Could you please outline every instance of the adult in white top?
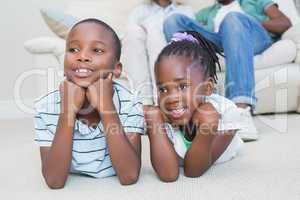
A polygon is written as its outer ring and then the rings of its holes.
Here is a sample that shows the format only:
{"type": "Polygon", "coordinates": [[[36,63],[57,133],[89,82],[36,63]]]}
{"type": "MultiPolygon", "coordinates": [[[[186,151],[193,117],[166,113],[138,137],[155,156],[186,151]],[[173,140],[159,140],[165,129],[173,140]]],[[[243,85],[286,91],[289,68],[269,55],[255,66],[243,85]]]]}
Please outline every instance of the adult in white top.
{"type": "Polygon", "coordinates": [[[127,27],[127,32],[123,41],[122,58],[122,62],[124,66],[124,70],[129,80],[130,85],[138,92],[140,93],[143,98],[143,105],[151,105],[156,104],[156,89],[154,75],[154,63],[159,53],[166,44],[166,41],[163,32],[163,20],[172,14],[179,13],[194,18],[194,13],[191,7],[178,3],[174,0],[149,0],[136,7],[129,16],[127,27]]]}

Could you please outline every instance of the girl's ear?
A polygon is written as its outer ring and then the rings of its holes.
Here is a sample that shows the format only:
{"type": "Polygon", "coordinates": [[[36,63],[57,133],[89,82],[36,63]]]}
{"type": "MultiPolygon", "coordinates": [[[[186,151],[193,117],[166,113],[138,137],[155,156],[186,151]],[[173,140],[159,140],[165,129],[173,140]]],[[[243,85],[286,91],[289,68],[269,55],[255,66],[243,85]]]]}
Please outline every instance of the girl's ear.
{"type": "Polygon", "coordinates": [[[122,63],[121,62],[117,62],[115,65],[113,72],[114,76],[117,78],[119,78],[121,76],[122,70],[122,63]]]}
{"type": "Polygon", "coordinates": [[[205,96],[209,96],[213,93],[214,87],[214,82],[212,78],[210,78],[206,80],[204,90],[205,96]]]}

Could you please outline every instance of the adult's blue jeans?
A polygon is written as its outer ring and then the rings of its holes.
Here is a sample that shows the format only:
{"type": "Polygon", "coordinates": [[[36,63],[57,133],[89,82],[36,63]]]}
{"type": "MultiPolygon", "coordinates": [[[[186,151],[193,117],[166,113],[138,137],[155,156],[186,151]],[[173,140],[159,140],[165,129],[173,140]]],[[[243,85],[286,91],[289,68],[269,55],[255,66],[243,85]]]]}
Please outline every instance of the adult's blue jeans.
{"type": "Polygon", "coordinates": [[[229,99],[236,103],[244,103],[255,107],[257,100],[255,96],[254,58],[254,55],[262,53],[266,49],[272,44],[272,40],[269,34],[257,20],[250,16],[236,12],[233,12],[226,15],[220,26],[219,31],[217,33],[210,31],[196,21],[186,16],[179,14],[172,15],[165,20],[164,25],[164,31],[167,41],[170,41],[174,33],[186,31],[197,31],[224,51],[226,68],[225,79],[225,96],[229,99]]]}

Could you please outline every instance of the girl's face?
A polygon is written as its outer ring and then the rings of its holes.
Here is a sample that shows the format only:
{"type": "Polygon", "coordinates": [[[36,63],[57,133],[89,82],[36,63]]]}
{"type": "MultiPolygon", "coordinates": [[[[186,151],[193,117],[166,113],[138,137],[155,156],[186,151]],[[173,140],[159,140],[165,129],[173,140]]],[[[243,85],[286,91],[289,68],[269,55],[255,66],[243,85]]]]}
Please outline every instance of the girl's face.
{"type": "Polygon", "coordinates": [[[156,67],[155,71],[158,93],[158,99],[159,105],[162,111],[173,125],[183,126],[189,123],[196,109],[198,108],[199,104],[203,103],[203,97],[211,94],[213,89],[213,82],[209,79],[210,80],[205,80],[201,67],[192,64],[191,60],[181,56],[167,56],[169,57],[164,57],[156,67]]]}
{"type": "Polygon", "coordinates": [[[100,78],[105,78],[112,71],[117,77],[121,72],[121,64],[118,62],[116,62],[113,41],[113,37],[111,33],[102,26],[96,23],[86,22],[77,25],[69,34],[66,45],[66,50],[64,64],[64,72],[67,79],[76,84],[82,87],[86,88],[100,78]]]}

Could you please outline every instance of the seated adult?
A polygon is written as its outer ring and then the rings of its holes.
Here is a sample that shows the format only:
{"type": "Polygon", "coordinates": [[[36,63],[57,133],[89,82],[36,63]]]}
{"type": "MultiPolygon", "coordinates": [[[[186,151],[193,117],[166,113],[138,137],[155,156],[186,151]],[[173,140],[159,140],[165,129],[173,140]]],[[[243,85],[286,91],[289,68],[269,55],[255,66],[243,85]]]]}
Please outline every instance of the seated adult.
{"type": "Polygon", "coordinates": [[[212,42],[224,52],[226,65],[225,96],[229,99],[236,103],[237,106],[245,110],[244,121],[246,127],[238,131],[244,141],[258,140],[258,132],[253,122],[251,111],[255,107],[257,100],[255,96],[254,58],[254,55],[262,53],[266,49],[275,41],[279,39],[282,33],[286,31],[291,25],[291,23],[287,16],[280,11],[277,4],[270,0],[218,0],[215,4],[199,11],[196,16],[196,20],[190,18],[184,15],[176,14],[169,16],[164,23],[164,33],[168,42],[174,33],[185,31],[196,31],[212,42]]]}

